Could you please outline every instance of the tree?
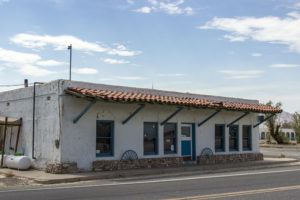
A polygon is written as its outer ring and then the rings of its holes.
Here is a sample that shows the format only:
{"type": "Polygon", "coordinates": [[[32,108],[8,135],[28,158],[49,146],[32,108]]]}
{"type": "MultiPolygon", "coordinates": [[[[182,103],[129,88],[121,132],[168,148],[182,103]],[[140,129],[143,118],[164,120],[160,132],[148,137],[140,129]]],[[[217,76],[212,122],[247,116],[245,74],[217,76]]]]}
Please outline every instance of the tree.
{"type": "Polygon", "coordinates": [[[282,123],[281,127],[284,128],[291,129],[292,127],[292,123],[291,122],[287,122],[286,120],[282,123]]]}
{"type": "MultiPolygon", "coordinates": [[[[270,135],[278,144],[281,144],[285,142],[285,140],[284,136],[280,130],[281,126],[281,124],[279,120],[277,115],[275,115],[266,122],[266,126],[268,127],[270,135]]],[[[279,102],[274,105],[272,101],[270,101],[265,104],[268,106],[270,106],[275,107],[281,109],[282,104],[283,103],[279,102]]],[[[266,114],[266,118],[270,116],[272,114],[266,114]]]]}
{"type": "Polygon", "coordinates": [[[294,130],[296,134],[297,143],[298,142],[300,142],[300,113],[295,112],[293,115],[293,118],[292,127],[294,130]]]}

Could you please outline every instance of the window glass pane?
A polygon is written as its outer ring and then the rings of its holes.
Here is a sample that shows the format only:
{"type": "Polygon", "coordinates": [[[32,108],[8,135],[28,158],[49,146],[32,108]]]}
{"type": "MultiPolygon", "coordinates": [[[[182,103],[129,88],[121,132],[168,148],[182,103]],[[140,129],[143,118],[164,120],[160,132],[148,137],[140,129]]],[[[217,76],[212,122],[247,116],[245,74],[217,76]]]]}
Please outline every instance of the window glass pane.
{"type": "Polygon", "coordinates": [[[97,132],[98,130],[97,134],[97,137],[111,137],[112,123],[110,122],[101,122],[99,124],[98,122],[97,132]]]}
{"type": "MultiPolygon", "coordinates": [[[[250,138],[251,140],[250,135],[251,137],[250,133],[251,129],[250,126],[243,126],[243,149],[251,149],[250,143],[251,145],[250,138]]],[[[264,140],[265,136],[265,132],[262,132],[262,137],[264,140]]]]}
{"type": "Polygon", "coordinates": [[[167,152],[174,152],[176,151],[175,147],[176,143],[175,145],[176,139],[176,124],[166,124],[164,127],[164,151],[167,152]]]}
{"type": "Polygon", "coordinates": [[[238,126],[230,126],[229,129],[229,146],[230,150],[238,150],[238,126]]]}
{"type": "Polygon", "coordinates": [[[181,135],[186,137],[190,137],[191,135],[191,129],[190,131],[191,127],[187,126],[182,126],[181,129],[181,135]]]}
{"type": "Polygon", "coordinates": [[[156,153],[157,137],[157,124],[153,123],[145,123],[144,126],[144,153],[156,153]]]}
{"type": "Polygon", "coordinates": [[[223,126],[217,125],[215,127],[215,150],[220,151],[220,150],[224,150],[224,139],[223,126]]]}
{"type": "Polygon", "coordinates": [[[97,124],[97,129],[96,148],[96,154],[112,154],[113,150],[112,148],[113,140],[112,135],[114,134],[112,133],[113,127],[113,122],[109,122],[98,121],[97,124]]]}
{"type": "Polygon", "coordinates": [[[100,154],[111,153],[111,139],[101,138],[97,138],[96,149],[97,154],[100,154]]]}

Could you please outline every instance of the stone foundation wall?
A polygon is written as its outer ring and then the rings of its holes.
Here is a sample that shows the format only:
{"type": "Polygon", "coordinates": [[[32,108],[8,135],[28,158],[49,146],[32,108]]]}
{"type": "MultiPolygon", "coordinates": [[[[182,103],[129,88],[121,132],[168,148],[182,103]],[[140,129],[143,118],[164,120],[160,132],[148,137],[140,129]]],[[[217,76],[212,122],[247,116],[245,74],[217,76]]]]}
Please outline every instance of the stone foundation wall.
{"type": "Polygon", "coordinates": [[[219,164],[232,163],[245,162],[250,161],[254,161],[263,160],[263,154],[261,153],[247,153],[243,154],[237,154],[219,155],[214,155],[209,157],[205,156],[198,156],[197,159],[197,164],[200,165],[219,164]]]}
{"type": "Polygon", "coordinates": [[[48,173],[57,174],[74,173],[78,172],[77,164],[76,162],[73,162],[69,163],[55,163],[47,164],[46,166],[46,170],[44,170],[48,173]]]}
{"type": "Polygon", "coordinates": [[[164,157],[162,158],[145,158],[132,161],[109,160],[104,160],[94,161],[93,164],[93,171],[104,171],[121,170],[128,169],[147,168],[151,168],[168,167],[172,167],[179,166],[183,165],[183,158],[181,157],[164,157]]]}

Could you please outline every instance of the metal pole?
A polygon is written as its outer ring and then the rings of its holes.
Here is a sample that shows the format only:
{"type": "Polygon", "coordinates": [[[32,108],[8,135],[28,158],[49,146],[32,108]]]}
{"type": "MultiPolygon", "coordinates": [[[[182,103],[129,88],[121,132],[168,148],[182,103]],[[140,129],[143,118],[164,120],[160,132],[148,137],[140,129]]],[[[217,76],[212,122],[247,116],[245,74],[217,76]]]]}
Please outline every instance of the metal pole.
{"type": "Polygon", "coordinates": [[[34,82],[33,91],[33,111],[32,115],[33,113],[32,120],[32,159],[36,159],[34,151],[35,145],[35,110],[36,94],[36,85],[39,84],[44,84],[41,82],[34,82]]]}
{"type": "Polygon", "coordinates": [[[4,137],[2,145],[2,149],[1,162],[1,169],[3,166],[4,159],[5,149],[6,135],[7,126],[8,120],[7,116],[6,118],[5,116],[5,122],[3,134],[4,134],[4,137]]]}
{"type": "Polygon", "coordinates": [[[68,45],[68,49],[70,50],[70,63],[69,76],[69,80],[71,80],[71,72],[72,58],[72,45],[71,43],[69,47],[68,45]]]}

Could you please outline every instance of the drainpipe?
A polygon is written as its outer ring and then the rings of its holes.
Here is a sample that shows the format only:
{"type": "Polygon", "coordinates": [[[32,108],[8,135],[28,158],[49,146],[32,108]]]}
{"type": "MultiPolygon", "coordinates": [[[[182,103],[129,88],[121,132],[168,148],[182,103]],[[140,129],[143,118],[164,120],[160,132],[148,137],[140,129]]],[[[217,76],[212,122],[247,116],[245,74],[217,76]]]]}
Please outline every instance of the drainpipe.
{"type": "Polygon", "coordinates": [[[35,138],[35,106],[36,90],[36,85],[39,84],[44,84],[41,82],[34,82],[33,91],[33,116],[32,120],[33,124],[32,131],[32,159],[36,159],[35,155],[34,154],[34,150],[35,142],[34,144],[35,138]]]}

